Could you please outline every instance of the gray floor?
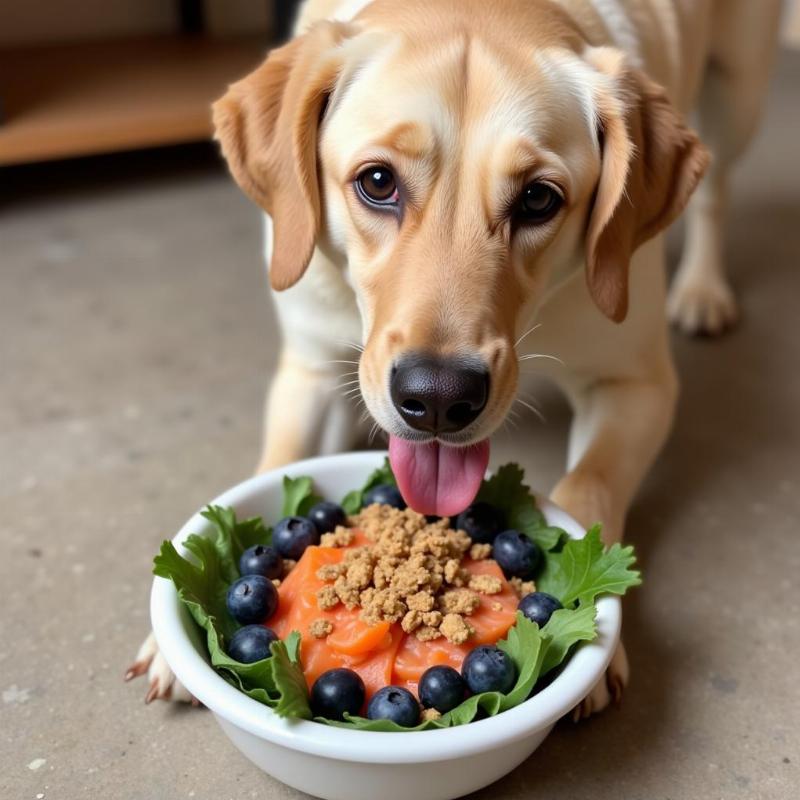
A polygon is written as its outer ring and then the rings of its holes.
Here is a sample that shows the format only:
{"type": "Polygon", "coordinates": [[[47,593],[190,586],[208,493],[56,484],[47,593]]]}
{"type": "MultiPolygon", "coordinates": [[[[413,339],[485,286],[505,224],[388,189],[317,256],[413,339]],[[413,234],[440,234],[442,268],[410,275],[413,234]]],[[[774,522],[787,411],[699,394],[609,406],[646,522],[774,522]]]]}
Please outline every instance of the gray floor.
{"type": "MultiPolygon", "coordinates": [[[[259,262],[259,219],[206,150],[201,148],[0,172],[0,523],[2,616],[0,620],[0,795],[4,798],[298,798],[297,794],[259,773],[229,746],[208,712],[142,703],[144,685],[122,685],[122,671],[146,631],[150,562],[158,544],[203,502],[248,473],[256,458],[262,397],[277,340],[259,262]]],[[[728,241],[732,273],[746,312],[743,327],[722,341],[675,341],[684,386],[676,432],[631,512],[629,532],[645,568],[646,585],[626,602],[625,635],[634,676],[622,707],[578,726],[563,722],[531,760],[475,799],[795,798],[800,780],[799,605],[800,541],[800,343],[797,320],[800,297],[800,181],[798,153],[800,57],[784,55],[764,131],[739,173],[728,241]]],[[[567,413],[561,400],[545,393],[541,398],[549,423],[529,422],[527,449],[500,435],[494,459],[520,459],[541,488],[550,486],[561,469],[567,413]]]]}

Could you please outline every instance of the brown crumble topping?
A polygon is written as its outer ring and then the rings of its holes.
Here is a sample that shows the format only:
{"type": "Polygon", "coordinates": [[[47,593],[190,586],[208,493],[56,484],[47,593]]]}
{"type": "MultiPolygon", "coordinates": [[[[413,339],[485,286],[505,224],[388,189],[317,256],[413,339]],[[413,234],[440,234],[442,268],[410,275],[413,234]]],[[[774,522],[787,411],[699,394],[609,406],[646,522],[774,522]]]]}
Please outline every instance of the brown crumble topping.
{"type": "Polygon", "coordinates": [[[468,585],[471,590],[488,595],[499,594],[502,590],[502,581],[495,576],[487,575],[472,575],[468,585]]]}
{"type": "Polygon", "coordinates": [[[422,710],[421,716],[422,722],[432,721],[441,718],[442,714],[437,709],[433,708],[427,708],[422,710]]]}
{"type": "Polygon", "coordinates": [[[417,610],[409,610],[402,619],[401,624],[402,630],[406,633],[411,633],[422,625],[423,621],[421,612],[417,610]]]}
{"type": "Polygon", "coordinates": [[[427,626],[437,628],[441,625],[443,618],[442,612],[434,610],[434,611],[427,612],[422,614],[422,621],[427,626]]]}
{"type": "Polygon", "coordinates": [[[444,616],[439,629],[442,634],[452,643],[457,645],[464,644],[475,632],[474,628],[459,614],[455,613],[449,613],[444,616]]]}
{"type": "Polygon", "coordinates": [[[332,581],[339,577],[344,568],[342,564],[326,564],[319,568],[316,573],[316,577],[324,581],[332,581]]]}
{"type": "Polygon", "coordinates": [[[318,607],[322,610],[327,610],[332,608],[339,604],[340,600],[333,586],[331,585],[326,585],[319,590],[316,594],[318,607]]]}
{"type": "Polygon", "coordinates": [[[401,598],[400,594],[396,589],[390,588],[380,589],[368,588],[361,593],[360,604],[362,608],[361,619],[370,624],[375,624],[383,620],[391,622],[398,622],[406,613],[407,607],[401,598]]]}
{"type": "Polygon", "coordinates": [[[475,543],[470,548],[469,555],[472,560],[476,561],[485,560],[490,556],[492,549],[491,543],[475,543]]]}
{"type": "MultiPolygon", "coordinates": [[[[481,560],[490,556],[491,546],[487,544],[474,544],[464,531],[450,529],[447,518],[428,523],[424,516],[409,509],[400,510],[386,505],[373,504],[347,520],[350,527],[340,526],[332,533],[322,535],[321,545],[327,547],[349,547],[355,538],[355,528],[362,531],[370,545],[346,549],[340,563],[321,566],[315,575],[327,584],[316,593],[319,609],[328,610],[342,602],[348,609],[361,608],[361,620],[369,624],[400,622],[403,632],[412,633],[421,641],[432,641],[443,636],[457,645],[465,642],[476,632],[466,618],[481,606],[481,595],[493,595],[502,591],[503,581],[491,575],[474,576],[462,566],[463,558],[481,560]]],[[[317,620],[314,628],[321,632],[323,620],[317,620]]]]}
{"type": "Polygon", "coordinates": [[[321,639],[327,637],[332,632],[334,627],[332,621],[321,618],[313,621],[309,627],[309,632],[314,638],[321,639]]]}
{"type": "Polygon", "coordinates": [[[406,603],[409,609],[421,612],[428,612],[434,610],[435,600],[433,594],[429,591],[420,591],[406,597],[406,603]]]}
{"type": "Polygon", "coordinates": [[[340,525],[336,527],[333,532],[326,533],[321,536],[320,545],[323,547],[346,547],[351,543],[356,533],[351,529],[340,525]]]}
{"type": "Polygon", "coordinates": [[[496,601],[492,603],[492,610],[496,612],[499,612],[503,610],[503,605],[499,602],[496,601]]]}
{"type": "Polygon", "coordinates": [[[419,641],[424,642],[432,641],[442,637],[439,627],[427,626],[428,625],[418,628],[415,634],[416,637],[419,641]]]}
{"type": "Polygon", "coordinates": [[[473,614],[480,604],[480,598],[475,594],[467,589],[461,588],[447,591],[439,597],[439,606],[442,611],[447,614],[452,613],[467,615],[473,614]]]}
{"type": "Polygon", "coordinates": [[[536,584],[532,581],[522,581],[520,578],[514,577],[509,580],[509,584],[519,597],[522,597],[532,592],[536,591],[536,584]]]}
{"type": "Polygon", "coordinates": [[[358,586],[350,583],[345,575],[340,575],[333,584],[333,589],[337,597],[345,606],[349,610],[356,608],[359,604],[360,594],[358,586]]]}

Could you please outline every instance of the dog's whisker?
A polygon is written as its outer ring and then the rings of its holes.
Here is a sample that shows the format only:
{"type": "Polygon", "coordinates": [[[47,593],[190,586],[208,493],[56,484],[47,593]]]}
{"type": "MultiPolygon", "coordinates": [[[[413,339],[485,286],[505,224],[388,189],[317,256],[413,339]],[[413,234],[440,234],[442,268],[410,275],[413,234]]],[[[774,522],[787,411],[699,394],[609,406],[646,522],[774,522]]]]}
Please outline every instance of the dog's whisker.
{"type": "Polygon", "coordinates": [[[555,361],[563,366],[564,364],[563,360],[556,356],[548,354],[532,353],[533,354],[528,354],[518,357],[518,362],[524,362],[529,360],[540,359],[546,359],[555,361]]]}
{"type": "Polygon", "coordinates": [[[364,346],[348,340],[338,339],[333,340],[338,344],[357,350],[359,352],[364,352],[364,346]]]}
{"type": "Polygon", "coordinates": [[[520,336],[513,346],[515,350],[519,345],[525,338],[536,330],[541,327],[542,323],[538,323],[532,327],[520,336]]]}
{"type": "Polygon", "coordinates": [[[372,427],[369,434],[368,438],[367,443],[371,446],[379,430],[379,425],[376,421],[372,427]]]}
{"type": "Polygon", "coordinates": [[[516,415],[513,416],[509,413],[503,421],[502,430],[510,429],[516,431],[519,427],[516,415]]]}
{"type": "Polygon", "coordinates": [[[358,365],[359,361],[338,359],[328,360],[320,362],[317,365],[318,368],[326,365],[333,364],[339,364],[358,365]]]}
{"type": "Polygon", "coordinates": [[[343,389],[349,386],[358,385],[360,382],[358,378],[356,378],[351,380],[340,383],[334,386],[334,390],[338,390],[343,389]]]}
{"type": "Polygon", "coordinates": [[[541,422],[545,423],[546,420],[542,412],[536,407],[530,403],[525,401],[521,398],[517,397],[514,401],[519,403],[523,406],[528,409],[532,412],[539,418],[541,422]]]}

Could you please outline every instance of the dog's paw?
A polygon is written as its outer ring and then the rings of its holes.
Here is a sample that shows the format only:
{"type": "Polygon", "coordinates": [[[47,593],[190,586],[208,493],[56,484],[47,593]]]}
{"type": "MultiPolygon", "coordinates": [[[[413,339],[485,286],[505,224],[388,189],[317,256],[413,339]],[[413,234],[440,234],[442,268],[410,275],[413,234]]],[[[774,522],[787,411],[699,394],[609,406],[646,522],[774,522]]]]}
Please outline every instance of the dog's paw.
{"type": "Polygon", "coordinates": [[[713,278],[705,277],[699,280],[695,279],[677,280],[670,290],[667,307],[668,316],[673,325],[687,335],[703,335],[716,336],[735,325],[739,317],[738,306],[732,290],[722,277],[713,278]]]}
{"type": "Polygon", "coordinates": [[[622,695],[629,679],[629,666],[624,647],[621,640],[605,674],[580,704],[573,709],[572,717],[575,722],[600,712],[609,706],[612,702],[617,705],[621,704],[622,695]]]}
{"type": "Polygon", "coordinates": [[[200,704],[177,679],[159,650],[154,636],[151,632],[140,647],[134,662],[126,672],[124,677],[125,681],[130,681],[146,673],[149,683],[144,702],[148,704],[157,699],[191,703],[194,707],[200,704]]]}

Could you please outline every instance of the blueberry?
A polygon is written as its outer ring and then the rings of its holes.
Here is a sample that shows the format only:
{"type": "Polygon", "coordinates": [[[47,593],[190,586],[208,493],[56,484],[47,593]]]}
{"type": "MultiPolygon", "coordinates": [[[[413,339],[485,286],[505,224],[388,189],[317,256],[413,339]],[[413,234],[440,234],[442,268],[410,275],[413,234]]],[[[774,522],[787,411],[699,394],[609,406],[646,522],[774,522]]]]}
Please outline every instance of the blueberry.
{"type": "Polygon", "coordinates": [[[462,665],[462,675],[470,691],[475,694],[492,691],[500,692],[506,695],[513,687],[516,680],[516,668],[511,658],[504,652],[495,646],[481,645],[472,650],[466,657],[462,665]]]}
{"type": "Polygon", "coordinates": [[[334,531],[337,526],[346,524],[346,516],[344,510],[337,504],[330,501],[321,501],[312,507],[308,513],[308,517],[320,534],[334,531]]]}
{"type": "Polygon", "coordinates": [[[541,556],[538,546],[525,535],[515,530],[507,530],[497,535],[493,545],[493,558],[503,570],[507,577],[517,577],[525,579],[531,577],[539,564],[541,556]]]}
{"type": "Polygon", "coordinates": [[[260,575],[251,575],[240,578],[228,588],[226,600],[227,609],[237,622],[244,625],[264,622],[276,612],[278,605],[278,593],[276,588],[270,580],[260,575]]]}
{"type": "Polygon", "coordinates": [[[377,486],[371,489],[364,494],[363,501],[363,506],[368,506],[376,503],[393,507],[402,510],[406,508],[407,506],[399,490],[394,486],[386,484],[377,486]]]}
{"type": "Polygon", "coordinates": [[[520,600],[518,608],[530,621],[534,622],[541,628],[545,626],[556,609],[557,610],[563,607],[559,600],[548,593],[536,591],[526,595],[520,600]]]}
{"type": "Polygon", "coordinates": [[[434,708],[441,713],[446,713],[460,704],[465,698],[467,687],[461,675],[452,667],[441,665],[428,668],[421,676],[418,687],[420,701],[424,708],[434,708]]]}
{"type": "Polygon", "coordinates": [[[457,516],[454,523],[454,528],[464,530],[474,543],[492,543],[497,535],[505,526],[505,516],[503,512],[487,503],[480,501],[471,505],[457,516]]]}
{"type": "Polygon", "coordinates": [[[283,559],[273,546],[257,544],[244,551],[239,562],[239,568],[241,576],[254,575],[261,575],[269,579],[281,577],[283,570],[283,559]]]}
{"type": "Polygon", "coordinates": [[[278,640],[278,636],[271,629],[259,624],[252,624],[239,629],[231,639],[228,649],[228,655],[238,662],[248,664],[271,657],[270,644],[278,640]]]}
{"type": "Polygon", "coordinates": [[[276,525],[273,531],[273,545],[283,558],[299,560],[308,546],[318,544],[320,540],[320,535],[315,526],[308,518],[292,516],[280,520],[276,525]]]}
{"type": "Polygon", "coordinates": [[[375,693],[369,703],[367,710],[367,718],[374,720],[390,720],[403,727],[413,727],[418,724],[420,715],[419,704],[411,692],[404,688],[395,686],[387,686],[375,693]]]}
{"type": "Polygon", "coordinates": [[[343,720],[345,712],[356,716],[360,711],[365,701],[365,686],[359,675],[352,670],[345,668],[335,668],[321,674],[313,685],[310,695],[311,708],[314,715],[319,716],[332,720],[343,720]]]}

